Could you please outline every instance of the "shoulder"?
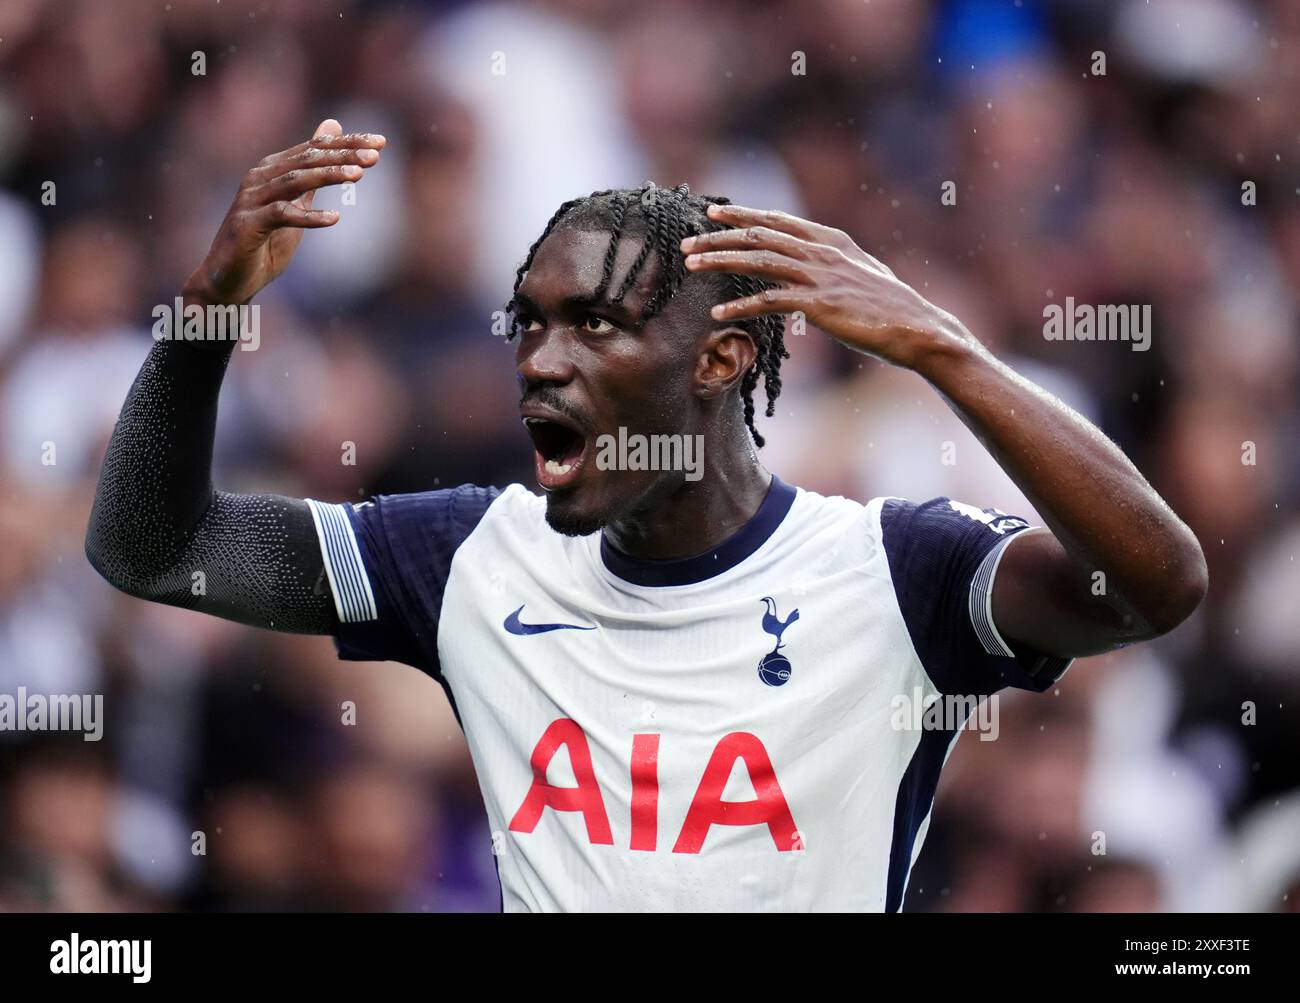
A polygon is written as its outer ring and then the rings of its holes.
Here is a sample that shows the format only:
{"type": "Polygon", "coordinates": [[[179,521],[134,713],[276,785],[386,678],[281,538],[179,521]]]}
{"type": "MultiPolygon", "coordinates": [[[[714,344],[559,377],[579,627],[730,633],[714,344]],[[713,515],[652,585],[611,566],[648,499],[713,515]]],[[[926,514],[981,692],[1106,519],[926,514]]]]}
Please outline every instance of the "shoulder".
{"type": "Polygon", "coordinates": [[[838,495],[826,495],[800,487],[795,487],[795,497],[777,535],[777,546],[781,551],[798,555],[799,562],[807,562],[816,553],[837,566],[862,564],[871,561],[878,546],[878,533],[871,528],[879,523],[868,506],[858,500],[838,495]]]}
{"type": "Polygon", "coordinates": [[[357,540],[362,553],[378,557],[408,553],[433,558],[440,554],[447,556],[494,518],[497,511],[511,511],[527,505],[528,492],[517,484],[502,488],[469,484],[420,492],[375,495],[365,501],[335,504],[307,500],[323,544],[346,552],[357,540]]]}
{"type": "Polygon", "coordinates": [[[919,502],[891,496],[884,496],[872,500],[868,507],[873,513],[883,538],[888,543],[914,537],[924,537],[955,542],[959,540],[987,541],[993,543],[1030,526],[1025,518],[1005,513],[995,508],[983,508],[942,496],[919,502]]]}
{"type": "Polygon", "coordinates": [[[838,495],[826,495],[795,485],[796,495],[790,511],[791,519],[797,522],[805,523],[829,520],[835,523],[849,522],[862,519],[866,515],[868,506],[857,500],[838,495]]]}
{"type": "Polygon", "coordinates": [[[381,522],[386,530],[416,531],[452,525],[467,532],[487,517],[497,518],[503,513],[524,514],[533,495],[517,483],[503,487],[463,484],[454,487],[434,489],[429,491],[377,495],[365,501],[348,505],[354,517],[367,522],[374,521],[381,522]]]}
{"type": "Polygon", "coordinates": [[[1031,525],[1026,519],[991,508],[984,509],[942,496],[918,502],[895,496],[878,496],[864,502],[839,496],[827,496],[800,488],[790,514],[787,535],[806,544],[818,539],[832,544],[841,556],[868,558],[884,553],[893,574],[920,573],[935,563],[955,559],[983,558],[988,551],[1031,525]]]}

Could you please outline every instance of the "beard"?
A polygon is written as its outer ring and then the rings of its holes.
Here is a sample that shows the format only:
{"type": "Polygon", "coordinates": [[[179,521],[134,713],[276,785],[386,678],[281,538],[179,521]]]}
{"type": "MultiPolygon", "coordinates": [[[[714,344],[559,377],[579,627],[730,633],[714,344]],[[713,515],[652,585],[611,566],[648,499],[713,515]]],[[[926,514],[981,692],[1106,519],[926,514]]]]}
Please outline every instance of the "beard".
{"type": "MultiPolygon", "coordinates": [[[[621,493],[611,493],[606,485],[595,501],[588,500],[586,505],[580,504],[578,492],[570,490],[555,491],[546,494],[546,520],[551,529],[563,535],[576,537],[591,535],[614,523],[644,511],[657,500],[661,500],[670,491],[681,482],[679,476],[670,473],[654,475],[652,480],[639,479],[620,483],[621,493]]],[[[593,485],[587,485],[587,491],[592,491],[593,485]]]]}
{"type": "Polygon", "coordinates": [[[590,535],[603,529],[610,520],[609,514],[574,511],[569,509],[561,500],[558,504],[554,496],[548,495],[545,516],[548,525],[556,532],[566,536],[577,537],[590,535]]]}

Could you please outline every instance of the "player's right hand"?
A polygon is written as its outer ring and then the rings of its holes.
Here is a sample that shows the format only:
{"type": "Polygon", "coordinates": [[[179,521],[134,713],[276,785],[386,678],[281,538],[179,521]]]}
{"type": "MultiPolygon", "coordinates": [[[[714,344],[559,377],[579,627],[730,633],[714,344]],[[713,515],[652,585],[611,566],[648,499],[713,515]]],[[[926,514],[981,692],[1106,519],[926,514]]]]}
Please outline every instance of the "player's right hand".
{"type": "Polygon", "coordinates": [[[329,118],[319,126],[311,140],[267,157],[247,173],[206,257],[181,290],[185,298],[211,303],[242,305],[286,269],[306,229],[332,226],[340,219],[337,211],[310,209],[315,189],[360,180],[366,168],[376,165],[386,141],[383,135],[362,133],[343,135],[339,122],[329,118]]]}

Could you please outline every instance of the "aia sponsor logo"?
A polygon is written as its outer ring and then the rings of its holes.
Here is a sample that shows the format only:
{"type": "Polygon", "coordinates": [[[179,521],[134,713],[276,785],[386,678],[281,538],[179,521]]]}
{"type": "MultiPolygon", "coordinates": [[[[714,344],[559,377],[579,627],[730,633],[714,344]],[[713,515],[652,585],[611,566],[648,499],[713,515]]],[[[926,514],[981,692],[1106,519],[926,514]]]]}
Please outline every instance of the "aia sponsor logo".
{"type": "MultiPolygon", "coordinates": [[[[700,853],[713,826],[766,826],[777,852],[803,852],[804,845],[764,744],[753,734],[735,731],[719,740],[709,758],[670,852],[688,854],[700,853]],[[757,797],[747,801],[723,801],[724,789],[738,762],[743,766],[757,797]]],[[[591,752],[585,733],[575,720],[565,718],[551,722],[531,753],[532,783],[508,826],[512,833],[531,834],[542,821],[546,810],[581,813],[591,845],[615,845],[605,797],[594,773],[591,752]],[[556,787],[548,781],[547,772],[560,747],[565,747],[577,785],[573,787],[556,787]]],[[[659,753],[661,734],[634,734],[630,759],[629,850],[653,852],[659,848],[659,753]]]]}

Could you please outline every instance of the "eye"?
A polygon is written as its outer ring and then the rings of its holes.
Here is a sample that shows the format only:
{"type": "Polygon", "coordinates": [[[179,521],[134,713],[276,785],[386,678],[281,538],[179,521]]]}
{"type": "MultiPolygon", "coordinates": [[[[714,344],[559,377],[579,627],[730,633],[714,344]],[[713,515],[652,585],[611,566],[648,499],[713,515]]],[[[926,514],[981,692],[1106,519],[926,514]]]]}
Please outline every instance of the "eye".
{"type": "Polygon", "coordinates": [[[584,332],[598,334],[606,334],[612,332],[616,329],[614,325],[608,321],[594,314],[588,314],[581,319],[580,326],[584,332]]]}
{"type": "Polygon", "coordinates": [[[534,317],[523,316],[519,318],[519,325],[521,330],[526,333],[532,333],[542,330],[543,326],[542,322],[534,317]]]}

